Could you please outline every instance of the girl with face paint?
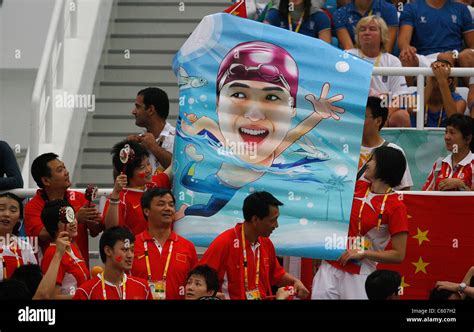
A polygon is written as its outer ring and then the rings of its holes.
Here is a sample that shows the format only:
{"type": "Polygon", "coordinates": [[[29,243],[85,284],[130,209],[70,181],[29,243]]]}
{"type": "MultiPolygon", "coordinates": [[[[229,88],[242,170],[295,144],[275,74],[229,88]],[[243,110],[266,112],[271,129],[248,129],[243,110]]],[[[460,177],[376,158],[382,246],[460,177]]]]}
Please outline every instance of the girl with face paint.
{"type": "MultiPolygon", "coordinates": [[[[198,117],[194,114],[185,114],[186,118],[181,124],[182,129],[186,135],[202,135],[206,133],[217,141],[223,148],[250,165],[261,167],[271,167],[275,159],[296,141],[309,132],[324,119],[332,118],[339,120],[339,114],[344,113],[344,109],[332,104],[343,99],[341,94],[328,98],[330,86],[328,82],[324,84],[319,98],[310,93],[304,97],[312,106],[313,112],[293,128],[290,129],[292,119],[296,114],[296,105],[298,85],[298,67],[292,56],[284,49],[276,45],[264,42],[255,41],[241,43],[233,48],[223,59],[219,68],[216,83],[218,123],[206,116],[198,117]]],[[[194,168],[204,157],[197,154],[195,147],[191,144],[186,147],[186,152],[190,161],[185,167],[181,183],[187,188],[196,192],[213,193],[207,204],[188,206],[183,204],[177,214],[177,219],[187,215],[211,216],[215,214],[231,200],[237,190],[248,184],[257,180],[264,175],[266,171],[258,171],[228,163],[222,163],[218,171],[204,179],[194,178],[194,168]]],[[[316,158],[305,158],[296,163],[277,167],[287,168],[321,160],[316,158]]]]}

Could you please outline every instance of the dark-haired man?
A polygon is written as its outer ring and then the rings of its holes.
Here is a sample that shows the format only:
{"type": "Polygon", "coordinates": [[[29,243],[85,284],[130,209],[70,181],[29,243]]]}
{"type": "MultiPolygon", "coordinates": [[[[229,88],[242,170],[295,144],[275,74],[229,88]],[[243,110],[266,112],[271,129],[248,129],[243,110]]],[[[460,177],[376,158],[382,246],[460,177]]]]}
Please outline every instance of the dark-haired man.
{"type": "Polygon", "coordinates": [[[161,89],[154,87],[149,87],[138,92],[135,102],[135,106],[132,112],[135,118],[135,124],[146,129],[145,132],[139,135],[130,135],[127,139],[139,142],[148,150],[150,162],[152,166],[153,174],[161,172],[170,166],[171,162],[175,135],[175,128],[170,124],[166,120],[169,114],[169,101],[166,92],[161,89]]]}
{"type": "MultiPolygon", "coordinates": [[[[364,174],[366,167],[368,161],[372,155],[374,149],[383,145],[395,148],[403,152],[403,149],[396,144],[385,141],[380,134],[380,132],[386,122],[388,115],[388,109],[382,105],[382,101],[379,97],[370,96],[367,101],[365,118],[358,170],[357,180],[365,180],[364,174]]],[[[409,190],[413,183],[407,161],[405,172],[400,185],[395,188],[397,190],[409,190]]]]}
{"type": "Polygon", "coordinates": [[[81,285],[76,292],[73,299],[80,300],[151,300],[152,296],[149,288],[145,280],[128,275],[128,272],[132,269],[135,236],[125,227],[112,227],[104,232],[101,237],[99,244],[100,258],[105,265],[103,274],[98,274],[90,280],[81,285]]]}
{"type": "Polygon", "coordinates": [[[184,299],[186,281],[190,270],[196,265],[198,258],[193,243],[175,233],[172,229],[172,224],[175,218],[175,199],[170,190],[154,188],[145,192],[140,200],[144,216],[148,223],[148,229],[136,236],[134,259],[132,270],[132,275],[148,280],[154,299],[184,299]]]}
{"type": "Polygon", "coordinates": [[[278,262],[273,244],[269,238],[272,232],[278,227],[279,206],[284,205],[270,193],[263,191],[250,194],[244,201],[243,208],[244,222],[222,233],[212,242],[199,263],[201,265],[207,265],[218,271],[220,291],[224,294],[225,298],[243,300],[250,300],[263,299],[271,295],[271,287],[275,285],[282,286],[293,285],[298,297],[305,298],[309,293],[301,281],[288,273],[284,269],[278,262]]]}
{"type": "Polygon", "coordinates": [[[102,229],[100,222],[101,218],[100,214],[95,207],[88,207],[88,203],[83,193],[67,190],[71,185],[67,168],[55,153],[46,153],[37,157],[33,162],[31,167],[31,171],[33,178],[40,189],[36,191],[36,195],[25,205],[25,228],[27,236],[39,237],[41,247],[43,251],[48,247],[49,243],[52,239],[46,230],[41,220],[41,213],[46,202],[58,199],[66,199],[76,212],[76,216],[78,224],[78,229],[77,244],[88,266],[89,251],[88,244],[88,234],[94,237],[98,235],[102,229]]]}

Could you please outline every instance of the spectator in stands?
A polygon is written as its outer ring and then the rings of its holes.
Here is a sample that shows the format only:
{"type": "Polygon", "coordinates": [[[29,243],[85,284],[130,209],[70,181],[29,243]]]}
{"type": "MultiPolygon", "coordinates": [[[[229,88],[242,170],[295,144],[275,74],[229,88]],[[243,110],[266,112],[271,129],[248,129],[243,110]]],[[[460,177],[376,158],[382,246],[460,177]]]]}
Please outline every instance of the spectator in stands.
{"type": "Polygon", "coordinates": [[[274,229],[278,227],[279,207],[283,204],[270,193],[262,191],[253,193],[245,198],[243,208],[244,222],[220,234],[209,246],[199,263],[201,265],[207,265],[217,270],[219,279],[219,289],[224,295],[226,299],[251,300],[265,299],[267,296],[271,296],[271,287],[275,285],[281,286],[294,285],[296,295],[301,298],[307,297],[309,293],[301,281],[286,272],[277,259],[273,244],[269,238],[274,229]]]}
{"type": "Polygon", "coordinates": [[[27,236],[38,237],[43,251],[48,247],[49,243],[52,239],[46,230],[41,220],[41,212],[46,203],[51,200],[62,199],[66,199],[73,207],[75,211],[78,224],[78,235],[76,239],[77,245],[86,261],[88,267],[89,254],[88,239],[89,235],[95,237],[102,231],[101,216],[97,209],[93,206],[89,207],[89,201],[87,201],[83,193],[75,191],[67,190],[71,185],[69,173],[64,164],[55,153],[46,153],[37,157],[33,162],[31,168],[32,176],[39,188],[34,197],[25,205],[25,228],[27,236]]]}
{"type": "Polygon", "coordinates": [[[276,6],[269,10],[265,19],[264,22],[265,23],[309,36],[318,38],[328,43],[331,43],[331,23],[329,18],[322,10],[312,5],[312,0],[281,0],[278,7],[276,6]]]}
{"type": "Polygon", "coordinates": [[[34,296],[42,280],[43,276],[42,271],[40,266],[34,263],[32,263],[27,265],[23,265],[16,269],[10,279],[20,280],[26,284],[30,294],[30,300],[34,296]]]}
{"type": "Polygon", "coordinates": [[[0,141],[0,191],[4,190],[8,190],[16,188],[23,188],[23,179],[13,152],[9,145],[4,141],[0,141]]]}
{"type": "MultiPolygon", "coordinates": [[[[251,19],[256,21],[263,22],[269,9],[274,5],[278,3],[278,0],[248,0],[245,2],[246,6],[247,18],[251,19]]],[[[232,0],[233,5],[241,0],[232,0]]]]}
{"type": "MultiPolygon", "coordinates": [[[[463,39],[468,48],[474,48],[474,25],[468,9],[462,4],[448,0],[417,0],[417,1],[406,4],[400,18],[400,32],[398,38],[398,43],[400,50],[400,59],[403,66],[414,67],[428,67],[437,59],[444,59],[453,64],[456,56],[462,49],[463,45],[463,39]]],[[[410,86],[414,84],[413,77],[407,77],[407,82],[410,86]]]]}
{"type": "Polygon", "coordinates": [[[385,50],[387,53],[391,53],[393,49],[398,29],[398,20],[397,11],[394,5],[384,0],[354,0],[353,2],[338,9],[334,15],[335,27],[340,46],[343,49],[353,49],[355,41],[355,28],[357,24],[362,17],[374,15],[382,17],[388,26],[388,37],[385,46],[385,50]]]}
{"type": "Polygon", "coordinates": [[[103,273],[97,275],[79,287],[74,295],[73,299],[78,300],[151,300],[152,296],[146,280],[134,277],[128,274],[132,268],[135,237],[127,228],[117,226],[106,230],[102,235],[100,240],[99,247],[100,256],[102,261],[105,265],[103,273]]]}
{"type": "Polygon", "coordinates": [[[371,182],[357,181],[355,191],[349,228],[347,250],[341,255],[337,261],[322,261],[313,281],[313,288],[312,299],[367,299],[365,285],[368,275],[375,271],[378,263],[399,264],[404,261],[408,232],[407,208],[392,189],[400,184],[405,170],[406,161],[402,152],[397,149],[386,146],[382,146],[375,149],[365,171],[365,178],[371,182]],[[391,249],[386,249],[387,244],[391,241],[391,249]]]}
{"type": "Polygon", "coordinates": [[[12,279],[8,279],[0,282],[0,300],[9,300],[7,301],[15,300],[19,300],[23,301],[27,300],[31,300],[30,292],[29,291],[27,285],[23,282],[19,280],[12,279]]]}
{"type": "Polygon", "coordinates": [[[399,273],[395,271],[387,270],[376,270],[369,275],[366,280],[365,284],[365,288],[367,296],[369,300],[395,300],[400,298],[401,288],[401,277],[399,273]]]}
{"type": "Polygon", "coordinates": [[[23,207],[22,200],[16,195],[7,192],[7,193],[0,194],[0,265],[0,280],[4,280],[10,278],[16,269],[27,264],[38,264],[34,253],[33,247],[26,241],[17,237],[18,225],[19,220],[23,217],[23,207]]]}
{"type": "MultiPolygon", "coordinates": [[[[388,111],[386,107],[382,106],[382,100],[377,97],[369,96],[367,102],[361,149],[358,169],[357,180],[361,180],[368,181],[364,176],[366,169],[375,149],[381,146],[387,146],[395,148],[399,150],[404,154],[403,149],[396,144],[385,141],[380,135],[380,131],[383,127],[388,115],[388,111]]],[[[413,184],[411,175],[408,164],[407,162],[404,168],[405,170],[403,176],[399,185],[394,188],[396,190],[409,190],[413,184]]]]}
{"type": "Polygon", "coordinates": [[[170,166],[174,144],[175,133],[175,129],[167,120],[169,113],[169,101],[166,92],[161,89],[154,87],[149,87],[138,92],[135,102],[135,107],[132,111],[137,126],[145,128],[145,132],[139,135],[130,135],[127,139],[140,143],[145,148],[148,150],[150,162],[152,167],[153,174],[160,173],[170,166]]]}
{"type": "MultiPolygon", "coordinates": [[[[383,19],[374,15],[362,18],[357,24],[355,30],[356,48],[348,50],[349,53],[356,55],[374,64],[374,67],[401,67],[400,60],[386,51],[386,46],[388,39],[388,28],[383,19]]],[[[393,96],[401,95],[406,89],[406,82],[404,76],[372,76],[370,94],[379,96],[385,99],[389,105],[393,96]]],[[[387,125],[391,127],[410,127],[410,121],[408,112],[392,106],[389,110],[389,115],[387,125]]]]}
{"type": "Polygon", "coordinates": [[[467,190],[474,190],[474,155],[473,128],[472,118],[461,114],[455,114],[448,118],[447,123],[446,132],[444,137],[447,150],[452,152],[446,158],[437,160],[434,164],[432,169],[422,189],[422,190],[447,191],[458,190],[462,191],[467,190]]]}
{"type": "Polygon", "coordinates": [[[113,146],[112,153],[112,160],[115,173],[119,174],[116,178],[113,190],[109,197],[104,208],[103,217],[103,221],[106,228],[114,227],[119,225],[128,227],[135,236],[147,229],[147,223],[143,215],[140,203],[141,198],[144,192],[147,188],[156,187],[169,189],[171,186],[170,182],[171,166],[161,174],[153,175],[151,166],[146,149],[141,145],[133,141],[122,141],[113,146]],[[129,156],[128,162],[124,165],[121,161],[120,156],[122,149],[128,144],[134,156],[129,156]]]}
{"type": "Polygon", "coordinates": [[[457,283],[446,281],[438,281],[436,284],[436,290],[444,290],[449,292],[456,293],[460,299],[474,299],[474,266],[472,266],[467,272],[463,279],[461,283],[457,283]]]}
{"type": "MultiPolygon", "coordinates": [[[[55,253],[50,261],[49,266],[46,272],[40,281],[35,293],[34,294],[33,299],[44,300],[54,299],[56,296],[56,283],[62,260],[67,247],[70,247],[71,244],[69,236],[69,232],[65,231],[61,231],[58,235],[55,242],[55,253]]],[[[39,270],[42,275],[41,269],[39,269],[39,270]]]]}
{"type": "Polygon", "coordinates": [[[56,242],[60,232],[64,231],[68,232],[70,245],[66,249],[65,254],[62,258],[56,280],[55,299],[71,299],[79,285],[90,279],[90,272],[82,255],[74,241],[78,234],[78,225],[76,220],[74,214],[66,216],[67,220],[61,220],[61,215],[62,209],[72,208],[66,200],[56,200],[46,203],[41,214],[41,218],[45,228],[53,241],[47,249],[44,254],[41,266],[43,273],[46,273],[56,252],[56,242]]]}
{"type": "Polygon", "coordinates": [[[166,299],[177,300],[185,298],[185,286],[189,271],[196,265],[198,258],[193,243],[175,233],[172,229],[172,224],[175,219],[175,198],[170,190],[154,188],[145,192],[141,199],[141,208],[148,225],[148,229],[136,236],[133,266],[131,271],[132,275],[147,280],[154,298],[162,300],[166,299]]]}
{"type": "MultiPolygon", "coordinates": [[[[424,92],[425,108],[425,127],[445,127],[447,118],[454,114],[458,113],[463,114],[466,108],[466,103],[462,97],[455,92],[456,87],[454,78],[450,77],[450,73],[452,65],[449,61],[440,59],[435,61],[431,65],[431,67],[435,76],[428,76],[424,92]]],[[[416,115],[410,107],[409,111],[411,115],[411,124],[414,128],[416,125],[416,115]]]]}
{"type": "Polygon", "coordinates": [[[185,300],[198,300],[204,297],[216,297],[219,288],[219,284],[218,275],[216,270],[206,265],[198,265],[188,273],[187,281],[185,288],[185,300]]]}

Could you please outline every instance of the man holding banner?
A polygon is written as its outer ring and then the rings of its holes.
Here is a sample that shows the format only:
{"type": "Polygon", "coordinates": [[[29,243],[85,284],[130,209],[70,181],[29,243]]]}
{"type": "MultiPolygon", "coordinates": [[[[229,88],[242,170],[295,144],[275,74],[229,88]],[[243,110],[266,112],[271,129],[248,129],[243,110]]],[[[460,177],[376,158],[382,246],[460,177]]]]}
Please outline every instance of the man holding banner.
{"type": "Polygon", "coordinates": [[[278,262],[273,244],[269,238],[272,232],[278,227],[279,207],[283,204],[268,192],[256,192],[245,198],[243,208],[244,222],[237,225],[218,236],[211,244],[200,261],[200,265],[206,264],[218,271],[220,290],[227,299],[245,300],[259,300],[272,296],[271,287],[275,285],[283,286],[290,285],[294,287],[296,295],[301,298],[307,297],[309,292],[300,280],[285,272],[284,268],[278,262]]]}

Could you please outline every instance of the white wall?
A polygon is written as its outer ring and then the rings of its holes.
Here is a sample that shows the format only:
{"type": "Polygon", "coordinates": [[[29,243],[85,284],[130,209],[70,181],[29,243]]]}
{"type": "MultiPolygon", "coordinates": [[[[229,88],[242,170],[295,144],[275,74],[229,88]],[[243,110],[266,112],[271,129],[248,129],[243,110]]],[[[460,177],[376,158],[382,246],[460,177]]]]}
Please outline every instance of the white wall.
{"type": "Polygon", "coordinates": [[[7,141],[13,146],[20,144],[22,148],[26,148],[28,144],[29,113],[34,82],[41,57],[54,4],[54,0],[4,0],[0,10],[0,139],[7,141]]]}
{"type": "Polygon", "coordinates": [[[4,0],[0,10],[0,68],[38,68],[54,4],[54,0],[4,0]],[[20,53],[18,59],[18,54],[17,49],[20,53]]]}

